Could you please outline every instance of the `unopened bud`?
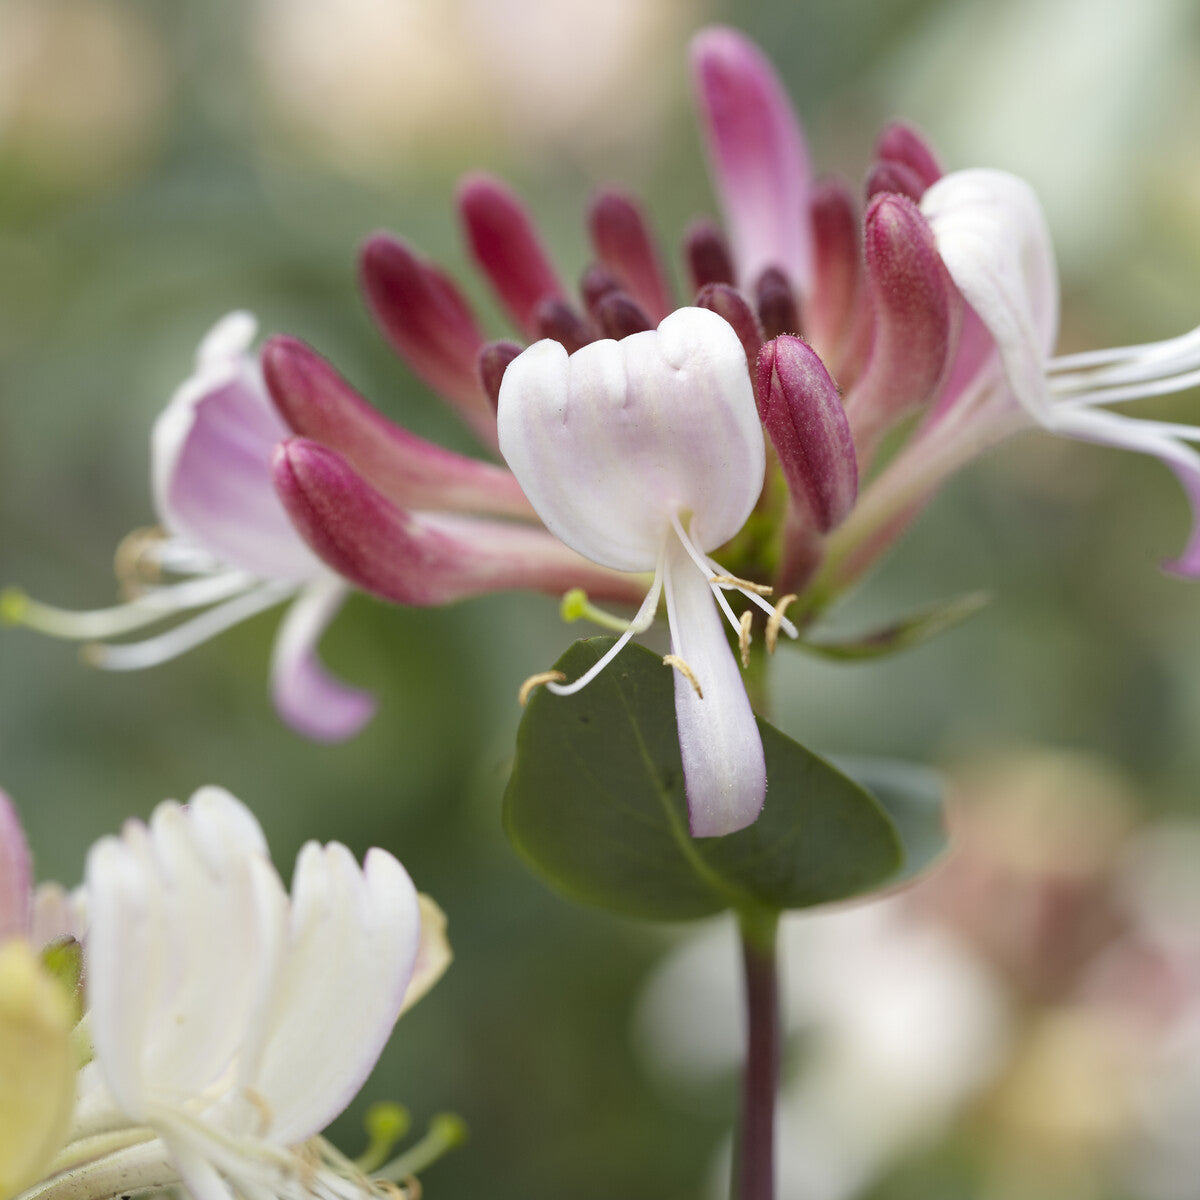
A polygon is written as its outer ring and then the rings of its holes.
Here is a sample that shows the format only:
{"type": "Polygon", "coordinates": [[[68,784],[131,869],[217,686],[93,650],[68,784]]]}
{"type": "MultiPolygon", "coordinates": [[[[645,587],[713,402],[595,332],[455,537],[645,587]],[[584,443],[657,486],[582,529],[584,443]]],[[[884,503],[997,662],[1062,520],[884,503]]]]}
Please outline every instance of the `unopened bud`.
{"type": "Polygon", "coordinates": [[[759,276],[754,289],[754,298],[765,336],[769,339],[785,334],[799,334],[801,330],[800,314],[795,295],[785,275],[779,268],[769,267],[759,276]]]}
{"type": "Polygon", "coordinates": [[[652,321],[660,321],[672,308],[670,293],[657,249],[647,222],[638,204],[623,192],[607,189],[596,195],[589,212],[589,227],[592,243],[599,260],[610,269],[626,291],[649,315],[652,321]]]}
{"type": "Polygon", "coordinates": [[[495,341],[484,346],[479,353],[477,368],[480,380],[494,410],[498,404],[499,393],[504,373],[509,363],[521,353],[521,348],[517,343],[509,341],[495,341]]]}
{"type": "Polygon", "coordinates": [[[684,237],[684,254],[688,267],[693,289],[698,292],[710,284],[723,284],[732,286],[735,282],[735,269],[728,243],[723,233],[715,223],[707,219],[699,219],[690,226],[684,237]]]}

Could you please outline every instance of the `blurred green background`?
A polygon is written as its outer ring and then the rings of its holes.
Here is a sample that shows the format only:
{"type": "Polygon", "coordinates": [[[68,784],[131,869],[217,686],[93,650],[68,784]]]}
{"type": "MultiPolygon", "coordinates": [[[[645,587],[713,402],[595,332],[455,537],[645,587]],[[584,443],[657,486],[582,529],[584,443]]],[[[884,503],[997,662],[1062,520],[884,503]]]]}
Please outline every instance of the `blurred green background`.
{"type": "MultiPolygon", "coordinates": [[[[877,127],[898,114],[920,122],[951,166],[998,165],[1026,174],[1045,200],[1065,279],[1063,350],[1150,340],[1189,329],[1200,313],[1200,19],[1190,0],[1014,0],[824,0],[725,4],[648,0],[0,0],[0,579],[69,608],[112,601],[111,553],[126,531],[149,522],[148,431],[212,321],[236,306],[311,342],[386,412],[424,435],[469,451],[471,438],[386,349],[356,291],[355,247],[377,227],[401,232],[463,282],[497,337],[504,325],[468,266],[450,199],[456,176],[479,165],[507,176],[528,198],[567,278],[587,265],[582,209],[596,184],[616,180],[643,193],[667,248],[693,215],[715,212],[687,92],[686,39],[711,20],[732,21],[766,46],[805,117],[818,167],[861,178],[877,127]]],[[[0,633],[0,777],[26,820],[41,877],[77,881],[87,845],[124,819],[211,781],[227,786],[258,813],[283,872],[309,837],[391,848],[447,912],[457,961],[437,990],[404,1019],[363,1097],[405,1101],[420,1125],[440,1109],[464,1115],[473,1141],[427,1175],[428,1195],[679,1199],[700,1193],[734,1106],[733,1081],[684,1105],[658,1087],[635,1052],[630,1026],[638,989],[679,930],[638,927],[566,905],[527,874],[504,842],[498,819],[523,678],[551,663],[572,636],[548,598],[504,595],[433,611],[404,611],[355,597],[322,644],[338,674],[379,693],[380,715],[361,737],[342,747],[310,746],[279,724],[264,692],[274,614],[261,617],[167,666],[136,675],[102,675],[79,666],[74,649],[18,630],[0,633]]],[[[884,664],[838,668],[782,653],[776,665],[776,723],[822,750],[891,754],[953,767],[1035,745],[1083,750],[1128,780],[1147,814],[1195,811],[1200,760],[1200,589],[1157,570],[1185,540],[1187,507],[1170,475],[1153,461],[1028,434],[955,480],[889,561],[836,614],[848,631],[953,593],[988,588],[992,607],[937,643],[884,664]]],[[[928,1194],[940,1176],[912,1168],[883,1194],[928,1194]]],[[[361,1101],[334,1129],[343,1149],[357,1151],[361,1101]]],[[[1196,420],[1194,393],[1153,405],[1160,415],[1196,420]]]]}

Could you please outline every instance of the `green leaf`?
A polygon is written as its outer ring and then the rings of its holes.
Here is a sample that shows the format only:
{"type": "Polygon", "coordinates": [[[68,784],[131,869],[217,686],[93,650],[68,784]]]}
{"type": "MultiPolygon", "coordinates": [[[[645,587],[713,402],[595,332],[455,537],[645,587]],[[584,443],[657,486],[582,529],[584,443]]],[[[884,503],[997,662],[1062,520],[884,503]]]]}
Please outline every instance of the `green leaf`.
{"type": "Polygon", "coordinates": [[[911,880],[932,866],[948,849],[949,841],[944,818],[944,788],[942,779],[934,770],[914,764],[895,760],[836,756],[833,762],[872,795],[887,814],[898,834],[904,850],[904,860],[900,870],[887,881],[889,887],[911,880]]]}
{"type": "MultiPolygon", "coordinates": [[[[632,644],[595,680],[574,696],[560,697],[543,690],[532,697],[518,731],[516,759],[504,802],[504,828],[517,851],[556,889],[571,898],[621,914],[659,920],[699,918],[731,907],[746,912],[802,908],[867,892],[897,879],[904,870],[904,852],[897,826],[870,794],[839,770],[760,719],[768,776],[767,799],[761,816],[751,827],[719,839],[693,839],[689,833],[674,710],[672,673],[656,655],[632,644]]],[[[598,638],[573,644],[555,666],[569,678],[579,677],[611,647],[612,638],[598,638]]]]}
{"type": "Polygon", "coordinates": [[[916,647],[961,623],[977,613],[989,603],[990,597],[986,592],[975,592],[923,607],[872,632],[843,640],[816,640],[800,639],[792,643],[802,650],[827,658],[838,660],[862,660],[882,657],[916,647]]]}

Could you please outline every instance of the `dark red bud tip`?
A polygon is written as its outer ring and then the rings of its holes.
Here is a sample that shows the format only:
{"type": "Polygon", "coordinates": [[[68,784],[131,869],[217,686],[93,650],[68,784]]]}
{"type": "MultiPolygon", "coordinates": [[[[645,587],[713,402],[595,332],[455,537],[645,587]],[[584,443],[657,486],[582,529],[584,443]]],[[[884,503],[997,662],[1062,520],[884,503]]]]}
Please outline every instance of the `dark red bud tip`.
{"type": "Polygon", "coordinates": [[[585,271],[581,280],[580,290],[587,310],[595,319],[596,308],[603,299],[610,294],[621,291],[620,283],[607,267],[599,263],[591,263],[585,271]]]}
{"type": "Polygon", "coordinates": [[[594,339],[587,322],[565,301],[555,298],[549,298],[539,303],[535,311],[535,321],[539,338],[552,338],[561,343],[570,355],[594,339]]]}
{"type": "Polygon", "coordinates": [[[758,356],[763,342],[763,332],[758,318],[750,304],[742,294],[730,285],[714,283],[703,287],[696,299],[696,307],[704,308],[716,313],[728,322],[737,334],[746,354],[751,380],[755,379],[758,356]]]}
{"type": "Polygon", "coordinates": [[[814,350],[799,337],[784,335],[764,344],[757,362],[757,388],[760,414],[779,458],[795,506],[809,514],[817,528],[826,533],[840,523],[852,508],[857,497],[858,469],[853,440],[837,387],[814,350]]]}
{"type": "Polygon", "coordinates": [[[465,177],[458,187],[457,200],[465,232],[473,255],[518,327],[530,334],[534,333],[534,310],[540,301],[550,296],[562,297],[563,291],[529,214],[514,192],[498,179],[484,173],[475,173],[465,177]]]}
{"type": "Polygon", "coordinates": [[[588,214],[589,231],[594,249],[600,261],[610,269],[626,291],[656,322],[665,317],[672,308],[670,293],[655,242],[641,208],[631,196],[613,189],[604,189],[594,198],[588,214]]]}
{"type": "Polygon", "coordinates": [[[865,193],[868,200],[880,194],[896,194],[905,196],[918,203],[927,187],[917,173],[903,162],[881,161],[873,165],[866,180],[865,193]]]}
{"type": "Polygon", "coordinates": [[[914,126],[904,121],[894,121],[885,127],[876,142],[875,155],[877,160],[903,164],[912,171],[921,182],[923,191],[943,176],[943,170],[937,157],[924,135],[914,126]]]}
{"type": "Polygon", "coordinates": [[[645,311],[627,294],[617,290],[605,296],[596,305],[595,317],[605,337],[620,340],[633,334],[653,329],[654,325],[645,311]]]}
{"type": "Polygon", "coordinates": [[[494,409],[498,407],[499,392],[504,373],[508,366],[523,350],[518,344],[508,341],[497,341],[485,345],[480,352],[477,369],[481,383],[494,409]]]}
{"type": "Polygon", "coordinates": [[[785,334],[798,334],[801,330],[801,318],[796,297],[783,271],[776,267],[769,267],[760,276],[755,285],[755,302],[765,337],[769,339],[785,334]]]}
{"type": "Polygon", "coordinates": [[[684,236],[684,256],[687,263],[693,290],[698,291],[711,284],[733,285],[735,281],[735,270],[729,245],[720,227],[707,218],[701,218],[691,224],[684,236]]]}

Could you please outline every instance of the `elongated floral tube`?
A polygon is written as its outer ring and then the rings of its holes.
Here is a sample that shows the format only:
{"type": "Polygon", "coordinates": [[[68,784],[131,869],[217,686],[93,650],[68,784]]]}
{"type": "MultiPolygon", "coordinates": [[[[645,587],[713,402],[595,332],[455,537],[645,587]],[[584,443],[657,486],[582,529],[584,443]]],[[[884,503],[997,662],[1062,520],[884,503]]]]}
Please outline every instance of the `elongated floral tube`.
{"type": "Polygon", "coordinates": [[[433,390],[450,402],[489,445],[494,444],[494,419],[475,375],[475,362],[484,340],[470,307],[455,284],[438,267],[424,259],[400,239],[379,232],[367,240],[360,254],[360,277],[363,290],[375,319],[401,357],[433,390]]]}
{"type": "Polygon", "coordinates": [[[733,29],[714,26],[696,35],[691,46],[693,80],[714,182],[722,204],[741,288],[751,289],[766,269],[777,266],[804,298],[810,292],[813,254],[809,206],[810,168],[806,142],[795,112],[769,60],[754,43],[733,29]]]}
{"type": "Polygon", "coordinates": [[[540,590],[556,596],[580,586],[591,595],[617,601],[637,601],[645,588],[636,581],[599,568],[571,551],[540,528],[485,519],[399,509],[363,480],[341,456],[319,444],[295,438],[277,448],[274,467],[275,486],[297,529],[318,556],[342,576],[381,598],[411,606],[439,605],[498,590],[540,590]]]}
{"type": "Polygon", "coordinates": [[[32,864],[29,849],[22,826],[12,801],[4,791],[0,789],[0,943],[11,937],[24,936],[28,933],[31,919],[32,885],[32,864]]]}
{"type": "Polygon", "coordinates": [[[603,189],[593,200],[589,210],[588,223],[593,247],[599,260],[615,275],[632,297],[647,313],[654,324],[661,320],[672,310],[670,291],[655,242],[640,207],[632,197],[616,189],[603,189]]]}
{"type": "Polygon", "coordinates": [[[340,453],[364,479],[399,506],[455,511],[493,512],[532,518],[533,512],[511,473],[505,469],[446,450],[389,421],[356,392],[327,361],[298,339],[277,336],[268,341],[262,351],[263,374],[276,406],[293,433],[321,443],[340,453]]]}
{"type": "Polygon", "coordinates": [[[825,534],[837,526],[852,509],[857,495],[858,473],[855,445],[838,390],[815,351],[799,337],[783,335],[765,344],[759,354],[757,392],[759,413],[778,456],[791,495],[800,512],[808,514],[819,531],[825,534]]]}
{"type": "Polygon", "coordinates": [[[841,378],[839,349],[847,339],[858,305],[863,270],[859,210],[855,197],[848,184],[838,178],[818,181],[813,191],[811,208],[814,233],[814,277],[812,291],[806,310],[806,336],[833,372],[841,378]]]}
{"type": "Polygon", "coordinates": [[[864,372],[846,398],[846,409],[861,457],[868,460],[880,436],[899,418],[922,407],[934,396],[947,376],[961,319],[962,301],[941,260],[930,229],[915,202],[905,197],[887,194],[875,197],[868,209],[865,222],[864,248],[874,310],[874,333],[871,351],[864,372]]]}
{"type": "Polygon", "coordinates": [[[660,588],[665,597],[676,671],[676,712],[691,828],[694,836],[718,836],[746,826],[756,818],[766,793],[765,763],[758,730],[713,600],[730,578],[706,555],[738,532],[759,497],[765,466],[765,450],[742,342],[732,327],[714,312],[691,307],[674,312],[654,329],[616,341],[597,341],[569,356],[560,344],[542,340],[510,364],[501,387],[497,421],[502,452],[546,526],[572,548],[596,562],[621,571],[655,571],[655,581],[634,624],[592,672],[570,683],[546,685],[562,695],[586,685],[634,631],[652,619],[660,588]]]}
{"type": "Polygon", "coordinates": [[[537,337],[537,305],[546,298],[565,298],[562,286],[543,247],[530,216],[515,194],[501,181],[483,172],[465,177],[458,189],[458,206],[472,254],[518,328],[529,337],[537,337]]]}

